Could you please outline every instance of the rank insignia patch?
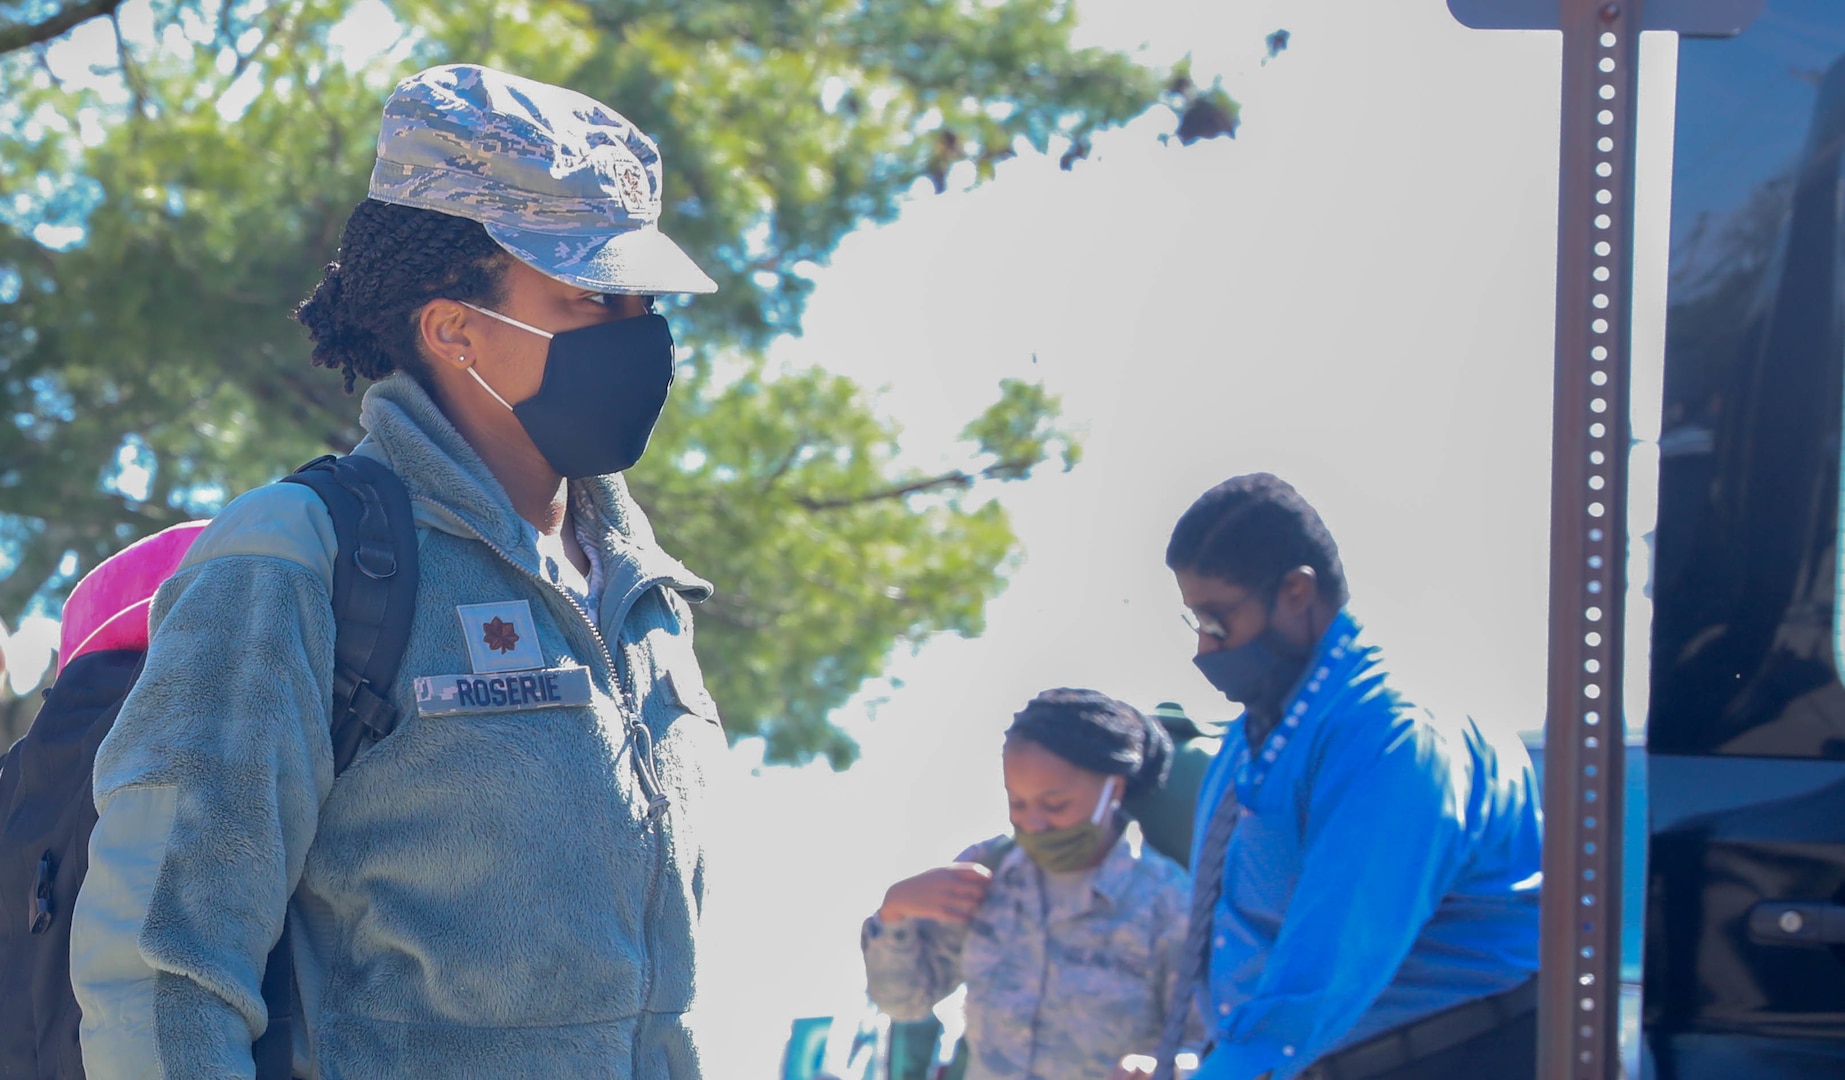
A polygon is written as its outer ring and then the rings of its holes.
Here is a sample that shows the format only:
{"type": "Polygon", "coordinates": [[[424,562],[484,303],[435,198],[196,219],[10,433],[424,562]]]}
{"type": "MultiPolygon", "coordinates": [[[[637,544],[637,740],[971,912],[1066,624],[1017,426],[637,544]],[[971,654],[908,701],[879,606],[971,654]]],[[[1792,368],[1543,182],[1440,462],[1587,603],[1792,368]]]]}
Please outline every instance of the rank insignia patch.
{"type": "Polygon", "coordinates": [[[478,674],[536,669],[544,666],[545,661],[538,642],[535,624],[528,601],[520,600],[494,603],[459,605],[457,609],[473,672],[478,674]]]}

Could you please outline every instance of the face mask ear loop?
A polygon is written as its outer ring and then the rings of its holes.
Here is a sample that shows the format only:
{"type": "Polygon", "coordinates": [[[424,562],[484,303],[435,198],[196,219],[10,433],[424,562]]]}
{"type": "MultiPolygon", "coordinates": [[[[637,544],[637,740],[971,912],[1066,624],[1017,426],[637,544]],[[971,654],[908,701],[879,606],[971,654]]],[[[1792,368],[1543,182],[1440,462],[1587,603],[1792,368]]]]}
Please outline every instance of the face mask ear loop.
{"type": "Polygon", "coordinates": [[[1111,802],[1115,778],[1111,776],[1105,782],[1090,822],[1091,825],[1099,825],[1111,808],[1111,802]]]}
{"type": "Polygon", "coordinates": [[[473,364],[469,364],[466,370],[481,387],[498,402],[509,411],[513,411],[513,407],[484,380],[478,373],[473,364]]]}
{"type": "Polygon", "coordinates": [[[455,301],[479,313],[539,336],[548,340],[554,337],[552,333],[544,331],[498,312],[477,306],[466,301],[455,301]]]}

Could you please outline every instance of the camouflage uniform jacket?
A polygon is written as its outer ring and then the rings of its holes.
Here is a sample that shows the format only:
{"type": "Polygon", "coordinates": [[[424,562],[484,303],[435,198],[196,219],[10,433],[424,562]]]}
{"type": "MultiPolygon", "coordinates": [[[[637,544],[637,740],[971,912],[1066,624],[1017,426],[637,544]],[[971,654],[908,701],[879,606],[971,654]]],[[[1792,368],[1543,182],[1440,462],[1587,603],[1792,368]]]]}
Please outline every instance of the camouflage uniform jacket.
{"type": "MultiPolygon", "coordinates": [[[[1123,1054],[1152,1053],[1159,1040],[1188,923],[1190,881],[1176,863],[1143,844],[1137,826],[1130,826],[1089,879],[1087,895],[1072,909],[1051,911],[1042,871],[1015,845],[999,861],[991,889],[968,927],[957,927],[930,920],[908,920],[888,926],[874,916],[865,923],[862,940],[871,999],[896,1021],[919,1020],[961,983],[966,982],[966,1037],[970,1059],[966,1080],[1107,1080],[1123,1054]]],[[[963,852],[960,861],[987,861],[1007,840],[995,837],[963,852]]]]}

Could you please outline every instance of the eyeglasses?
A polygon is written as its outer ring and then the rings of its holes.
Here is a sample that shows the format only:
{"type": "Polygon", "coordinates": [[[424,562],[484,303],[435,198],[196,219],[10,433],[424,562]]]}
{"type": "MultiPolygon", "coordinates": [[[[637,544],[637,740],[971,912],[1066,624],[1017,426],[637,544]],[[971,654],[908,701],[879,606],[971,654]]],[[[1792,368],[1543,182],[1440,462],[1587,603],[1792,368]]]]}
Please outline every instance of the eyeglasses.
{"type": "Polygon", "coordinates": [[[1224,610],[1221,615],[1209,613],[1199,613],[1188,608],[1181,610],[1180,617],[1187,627],[1195,633],[1208,637],[1220,642],[1226,641],[1230,634],[1223,624],[1231,619],[1236,611],[1251,602],[1261,598],[1261,593],[1251,593],[1224,610]]]}

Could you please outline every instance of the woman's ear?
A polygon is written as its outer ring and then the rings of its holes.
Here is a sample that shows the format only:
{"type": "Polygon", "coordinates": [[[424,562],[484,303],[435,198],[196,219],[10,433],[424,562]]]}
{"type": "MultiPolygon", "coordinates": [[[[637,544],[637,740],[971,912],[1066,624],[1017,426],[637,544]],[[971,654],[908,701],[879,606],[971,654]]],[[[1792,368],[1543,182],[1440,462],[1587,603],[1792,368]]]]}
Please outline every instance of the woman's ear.
{"type": "Polygon", "coordinates": [[[417,316],[420,346],[432,361],[457,369],[466,369],[469,365],[468,356],[477,352],[477,334],[469,317],[473,313],[465,306],[450,299],[436,299],[425,304],[417,316]]]}

